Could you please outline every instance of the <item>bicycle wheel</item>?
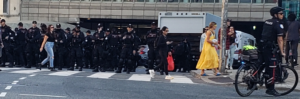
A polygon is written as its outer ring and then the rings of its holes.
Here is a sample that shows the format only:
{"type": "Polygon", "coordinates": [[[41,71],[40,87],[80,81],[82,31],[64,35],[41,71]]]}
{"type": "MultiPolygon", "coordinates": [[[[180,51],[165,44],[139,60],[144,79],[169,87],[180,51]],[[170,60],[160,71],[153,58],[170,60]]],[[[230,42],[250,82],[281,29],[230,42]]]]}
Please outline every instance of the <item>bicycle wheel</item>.
{"type": "Polygon", "coordinates": [[[242,65],[238,70],[235,77],[235,81],[234,83],[236,91],[241,97],[246,97],[252,94],[252,93],[255,89],[257,87],[255,82],[254,84],[251,79],[253,79],[253,77],[251,76],[257,69],[253,66],[246,65],[242,65]],[[245,89],[245,91],[242,90],[245,89]],[[242,74],[245,73],[244,75],[242,74]]]}
{"type": "Polygon", "coordinates": [[[277,75],[277,79],[275,83],[275,90],[281,95],[286,95],[293,91],[296,87],[298,83],[298,75],[295,69],[289,66],[281,66],[281,70],[279,72],[280,75],[277,75]]]}

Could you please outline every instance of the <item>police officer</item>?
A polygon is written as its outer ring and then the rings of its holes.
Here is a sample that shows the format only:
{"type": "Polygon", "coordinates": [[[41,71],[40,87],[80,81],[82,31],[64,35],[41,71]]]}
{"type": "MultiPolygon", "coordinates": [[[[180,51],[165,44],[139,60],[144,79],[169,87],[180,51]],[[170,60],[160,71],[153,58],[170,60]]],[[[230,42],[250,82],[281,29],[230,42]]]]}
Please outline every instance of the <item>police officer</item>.
{"type": "Polygon", "coordinates": [[[39,40],[41,36],[40,31],[40,29],[36,26],[37,22],[35,21],[32,22],[32,26],[33,27],[29,28],[28,32],[25,37],[27,42],[26,51],[27,62],[27,66],[24,68],[32,68],[30,67],[34,65],[38,68],[37,63],[39,63],[39,40]]]}
{"type": "Polygon", "coordinates": [[[156,27],[156,23],[154,22],[152,22],[151,25],[151,30],[148,31],[146,35],[146,42],[148,46],[149,50],[148,51],[148,67],[149,71],[147,71],[147,74],[150,73],[151,78],[154,74],[155,73],[153,69],[154,69],[154,62],[156,58],[157,55],[156,50],[154,46],[155,41],[157,40],[159,31],[158,31],[156,27]]]}
{"type": "Polygon", "coordinates": [[[71,66],[68,70],[74,70],[74,66],[75,62],[76,59],[76,63],[79,68],[79,71],[82,71],[82,67],[83,67],[82,63],[82,59],[83,55],[81,54],[83,54],[82,49],[82,39],[80,37],[80,31],[75,31],[77,32],[74,32],[70,43],[71,55],[70,53],[71,63],[70,67],[71,66]]]}
{"type": "Polygon", "coordinates": [[[111,30],[109,29],[110,28],[106,29],[105,36],[105,44],[104,42],[105,47],[104,56],[103,54],[103,59],[105,59],[105,67],[106,67],[108,71],[114,71],[114,69],[116,66],[115,62],[118,60],[116,60],[117,58],[117,50],[119,42],[119,39],[118,34],[117,36],[115,31],[109,31],[111,30]],[[113,33],[111,34],[110,32],[111,32],[113,33]]]}
{"type": "Polygon", "coordinates": [[[66,33],[64,35],[66,39],[65,45],[66,43],[65,48],[66,54],[65,52],[63,56],[64,58],[63,57],[64,62],[63,60],[64,64],[64,68],[70,68],[67,66],[70,66],[70,62],[71,62],[69,57],[70,53],[67,52],[70,52],[70,44],[72,37],[73,36],[69,27],[67,28],[66,28],[64,33],[66,33]]]}
{"type": "Polygon", "coordinates": [[[61,28],[61,24],[57,24],[56,27],[55,31],[56,35],[55,34],[56,38],[55,36],[56,40],[55,38],[56,47],[56,51],[57,55],[54,56],[56,60],[58,63],[57,62],[58,68],[58,70],[62,70],[62,68],[65,64],[64,63],[64,53],[68,52],[67,51],[65,45],[66,47],[66,41],[67,39],[65,35],[65,31],[62,29],[61,28]]]}
{"type": "Polygon", "coordinates": [[[16,51],[15,49],[16,57],[15,57],[17,61],[18,59],[19,67],[23,67],[24,66],[25,68],[24,54],[24,50],[22,49],[25,49],[26,45],[26,41],[25,36],[28,32],[27,29],[23,28],[23,24],[21,21],[18,25],[19,27],[17,32],[16,33],[16,48],[15,46],[16,51]]]}
{"type": "Polygon", "coordinates": [[[104,32],[102,31],[103,27],[102,24],[99,23],[98,26],[98,30],[97,32],[93,34],[93,38],[92,42],[94,42],[93,60],[94,65],[95,67],[93,71],[93,72],[97,72],[99,71],[99,67],[100,65],[100,70],[101,72],[105,72],[105,64],[102,58],[103,58],[104,46],[103,46],[105,38],[104,36],[104,32]]]}
{"type": "Polygon", "coordinates": [[[88,68],[90,64],[90,68],[94,66],[92,66],[93,64],[93,59],[92,55],[93,49],[92,37],[91,32],[89,29],[86,33],[86,35],[84,43],[84,49],[85,63],[85,67],[88,68]]]}
{"type": "Polygon", "coordinates": [[[121,41],[123,45],[122,50],[120,56],[118,67],[118,71],[117,69],[116,73],[121,73],[122,66],[125,64],[125,68],[123,69],[126,69],[127,74],[130,74],[131,69],[133,69],[132,62],[132,56],[134,48],[133,49],[134,45],[134,39],[133,32],[134,34],[133,27],[130,23],[127,27],[127,32],[125,32],[121,39],[121,41]]]}
{"type": "Polygon", "coordinates": [[[265,80],[265,84],[267,89],[266,93],[270,95],[278,96],[279,94],[274,88],[274,82],[273,78],[275,73],[274,72],[276,68],[276,64],[270,64],[270,61],[273,55],[276,55],[273,50],[275,50],[279,47],[281,55],[285,56],[283,49],[283,37],[282,37],[284,34],[283,28],[284,28],[282,24],[279,24],[279,21],[284,18],[283,11],[285,9],[283,9],[279,7],[273,7],[272,9],[271,7],[270,13],[272,17],[272,19],[269,19],[265,21],[263,28],[261,43],[260,50],[261,53],[260,54],[262,61],[260,62],[264,63],[263,67],[265,68],[265,75],[266,79],[265,80]]]}
{"type": "Polygon", "coordinates": [[[0,29],[2,32],[2,39],[4,47],[3,46],[2,53],[5,53],[2,56],[2,66],[5,66],[5,62],[8,61],[9,61],[10,65],[9,63],[9,67],[13,67],[14,64],[12,63],[14,62],[13,55],[13,51],[14,45],[13,45],[15,42],[15,32],[14,32],[10,29],[12,28],[6,25],[6,22],[3,18],[1,21],[1,25],[0,29]]]}

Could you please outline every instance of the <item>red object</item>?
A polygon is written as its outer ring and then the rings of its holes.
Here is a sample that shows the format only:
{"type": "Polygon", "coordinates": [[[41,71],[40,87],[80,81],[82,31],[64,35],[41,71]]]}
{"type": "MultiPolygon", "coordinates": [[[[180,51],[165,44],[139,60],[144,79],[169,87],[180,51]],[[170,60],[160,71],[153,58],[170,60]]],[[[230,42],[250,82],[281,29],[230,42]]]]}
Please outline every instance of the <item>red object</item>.
{"type": "Polygon", "coordinates": [[[174,69],[174,61],[172,55],[168,55],[167,59],[168,63],[168,71],[173,71],[174,69]]]}

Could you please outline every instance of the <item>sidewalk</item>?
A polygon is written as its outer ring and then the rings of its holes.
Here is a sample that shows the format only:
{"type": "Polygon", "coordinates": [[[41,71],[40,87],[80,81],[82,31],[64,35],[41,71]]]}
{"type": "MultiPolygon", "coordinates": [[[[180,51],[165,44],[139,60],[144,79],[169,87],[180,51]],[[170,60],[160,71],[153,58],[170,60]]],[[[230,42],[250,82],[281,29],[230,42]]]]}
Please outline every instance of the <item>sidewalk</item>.
{"type": "MultiPolygon", "coordinates": [[[[208,70],[204,72],[209,76],[202,76],[200,75],[201,71],[202,70],[192,70],[191,73],[192,76],[200,79],[207,83],[213,84],[224,85],[233,85],[233,84],[237,70],[230,70],[228,71],[233,72],[228,75],[215,76],[212,70],[208,70]]],[[[295,67],[296,70],[298,74],[300,80],[300,66],[297,67],[295,67]]],[[[300,81],[299,79],[297,87],[295,89],[300,91],[300,85],[299,81],[300,81]]]]}

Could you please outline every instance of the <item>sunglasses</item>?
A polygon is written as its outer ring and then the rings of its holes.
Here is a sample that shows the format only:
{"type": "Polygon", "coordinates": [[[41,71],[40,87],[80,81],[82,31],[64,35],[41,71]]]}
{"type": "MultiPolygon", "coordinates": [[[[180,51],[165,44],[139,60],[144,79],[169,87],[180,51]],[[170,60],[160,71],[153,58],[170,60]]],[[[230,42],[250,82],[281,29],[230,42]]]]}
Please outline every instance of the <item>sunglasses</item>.
{"type": "Polygon", "coordinates": [[[283,15],[283,13],[279,13],[277,14],[283,15]]]}

